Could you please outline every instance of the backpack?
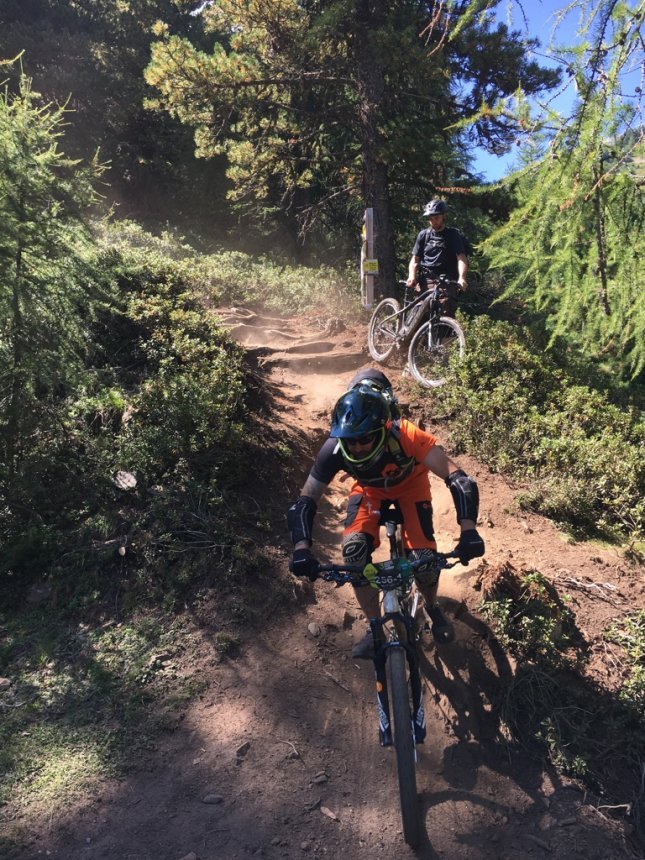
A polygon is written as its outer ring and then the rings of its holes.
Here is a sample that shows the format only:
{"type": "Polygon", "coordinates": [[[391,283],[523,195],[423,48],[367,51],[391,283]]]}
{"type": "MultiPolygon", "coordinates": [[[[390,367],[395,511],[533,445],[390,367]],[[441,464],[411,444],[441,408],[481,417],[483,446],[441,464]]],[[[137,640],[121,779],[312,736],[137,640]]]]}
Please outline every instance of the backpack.
{"type": "Polygon", "coordinates": [[[393,421],[401,417],[397,399],[389,379],[379,370],[372,368],[368,368],[363,371],[359,371],[354,377],[350,383],[348,391],[360,386],[365,386],[382,395],[390,407],[390,414],[393,421]]]}

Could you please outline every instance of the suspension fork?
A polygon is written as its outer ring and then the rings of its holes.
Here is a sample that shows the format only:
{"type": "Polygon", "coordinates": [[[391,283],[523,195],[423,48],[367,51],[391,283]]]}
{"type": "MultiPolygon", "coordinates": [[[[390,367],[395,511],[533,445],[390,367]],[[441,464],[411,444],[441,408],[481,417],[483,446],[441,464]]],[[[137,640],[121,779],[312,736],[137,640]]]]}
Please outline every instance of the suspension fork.
{"type": "Polygon", "coordinates": [[[383,619],[377,617],[370,620],[370,626],[374,642],[375,651],[373,660],[374,664],[377,696],[377,708],[379,727],[379,739],[382,747],[391,746],[393,742],[386,671],[387,647],[383,633],[383,619]]]}
{"type": "Polygon", "coordinates": [[[412,699],[412,715],[415,739],[415,743],[423,743],[426,736],[425,714],[423,700],[418,651],[415,645],[408,645],[406,649],[408,661],[412,699]]]}
{"type": "Polygon", "coordinates": [[[440,315],[438,310],[437,312],[430,315],[428,329],[428,349],[435,349],[442,345],[436,341],[438,336],[436,330],[440,320],[440,315]]]}
{"type": "Polygon", "coordinates": [[[393,612],[386,612],[383,616],[371,619],[370,626],[375,646],[374,664],[377,695],[377,708],[379,724],[379,737],[381,746],[390,746],[393,742],[386,669],[388,651],[393,648],[403,648],[406,654],[409,671],[409,679],[412,698],[412,720],[416,743],[422,743],[426,735],[425,717],[418,654],[414,642],[413,619],[406,613],[401,613],[398,609],[393,612]],[[390,643],[385,641],[383,633],[384,624],[390,620],[404,624],[407,634],[407,641],[401,640],[390,643]]]}

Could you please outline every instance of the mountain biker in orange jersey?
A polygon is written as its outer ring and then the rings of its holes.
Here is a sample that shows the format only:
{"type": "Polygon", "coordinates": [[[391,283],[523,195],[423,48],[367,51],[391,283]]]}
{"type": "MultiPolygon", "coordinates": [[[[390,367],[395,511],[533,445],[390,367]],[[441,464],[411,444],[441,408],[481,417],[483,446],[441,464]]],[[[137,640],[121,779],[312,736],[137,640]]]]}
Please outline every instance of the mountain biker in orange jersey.
{"type": "MultiPolygon", "coordinates": [[[[460,231],[446,226],[448,207],[445,201],[437,199],[430,201],[424,208],[423,215],[429,218],[429,226],[418,234],[412,252],[406,284],[410,287],[414,286],[417,291],[424,290],[443,273],[453,282],[457,281],[462,292],[467,289],[467,274],[469,266],[467,254],[467,243],[460,231]]],[[[457,291],[454,286],[447,285],[444,312],[453,317],[457,303],[457,291]]]]}
{"type": "MultiPolygon", "coordinates": [[[[291,568],[294,574],[315,580],[318,563],[311,551],[313,524],[318,501],[337,472],[346,472],[355,480],[349,495],[342,544],[343,559],[346,564],[366,565],[370,560],[372,552],[379,544],[380,514],[391,502],[401,511],[403,521],[402,538],[410,560],[421,559],[437,548],[433,531],[432,508],[428,469],[445,481],[453,497],[461,532],[455,551],[463,565],[484,554],[484,543],[476,529],[479,499],[477,484],[447,456],[435,437],[400,416],[389,381],[382,372],[369,368],[355,375],[348,391],[338,400],[333,411],[330,436],[321,448],[297,500],[288,510],[288,524],[294,547],[291,568]]],[[[445,617],[437,602],[438,574],[420,568],[414,576],[426,602],[435,641],[444,644],[453,640],[453,626],[445,617]]],[[[378,615],[378,592],[370,588],[355,588],[355,594],[359,605],[368,620],[378,615]]],[[[373,652],[373,639],[370,631],[353,649],[352,657],[369,659],[373,652]]]]}

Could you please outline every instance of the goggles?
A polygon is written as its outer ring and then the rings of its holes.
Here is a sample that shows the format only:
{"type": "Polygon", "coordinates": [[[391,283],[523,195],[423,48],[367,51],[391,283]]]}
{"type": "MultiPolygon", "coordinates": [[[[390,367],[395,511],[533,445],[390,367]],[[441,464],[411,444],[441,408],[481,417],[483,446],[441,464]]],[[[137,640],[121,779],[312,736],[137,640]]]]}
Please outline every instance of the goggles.
{"type": "Polygon", "coordinates": [[[372,459],[375,459],[382,449],[385,439],[385,428],[381,428],[380,430],[361,437],[350,439],[339,439],[340,446],[344,457],[350,462],[354,464],[365,464],[372,459]],[[355,445],[363,446],[371,443],[375,443],[371,449],[363,456],[356,456],[351,453],[348,446],[355,445]]]}
{"type": "Polygon", "coordinates": [[[358,438],[354,438],[345,440],[345,444],[349,446],[365,446],[375,441],[376,433],[371,433],[364,436],[358,438]]]}

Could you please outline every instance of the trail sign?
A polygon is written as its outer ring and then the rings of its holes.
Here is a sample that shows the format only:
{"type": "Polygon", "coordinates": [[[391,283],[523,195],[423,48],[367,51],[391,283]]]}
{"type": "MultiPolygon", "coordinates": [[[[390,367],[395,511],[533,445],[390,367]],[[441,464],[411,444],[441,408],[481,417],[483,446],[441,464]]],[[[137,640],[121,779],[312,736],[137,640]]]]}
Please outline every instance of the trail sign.
{"type": "Polygon", "coordinates": [[[379,272],[378,260],[375,256],[373,220],[373,208],[367,208],[364,215],[362,233],[360,266],[361,286],[361,303],[366,309],[371,309],[374,302],[374,278],[379,272]]]}

